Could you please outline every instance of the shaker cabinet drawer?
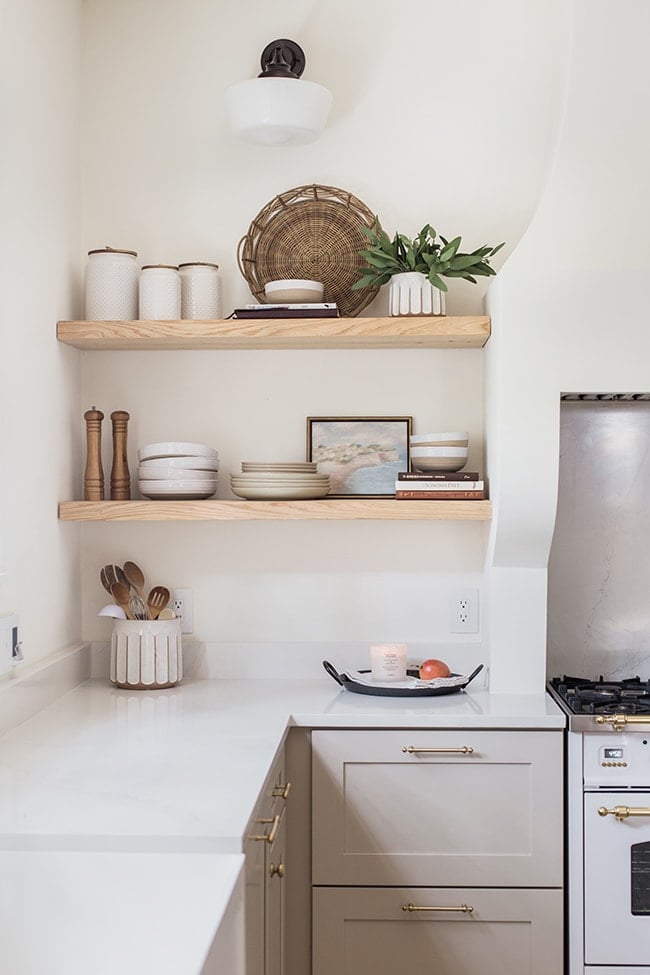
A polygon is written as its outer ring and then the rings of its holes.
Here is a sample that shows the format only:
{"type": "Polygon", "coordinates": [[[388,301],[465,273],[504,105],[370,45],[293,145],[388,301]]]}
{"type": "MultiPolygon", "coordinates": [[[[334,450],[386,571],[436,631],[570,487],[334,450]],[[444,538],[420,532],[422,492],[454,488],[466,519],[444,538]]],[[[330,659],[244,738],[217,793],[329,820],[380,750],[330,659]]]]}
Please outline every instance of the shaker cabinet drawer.
{"type": "Polygon", "coordinates": [[[563,971],[562,916],[563,900],[560,890],[502,890],[450,888],[443,890],[412,888],[371,889],[359,888],[316,888],[313,893],[313,975],[392,975],[396,973],[450,975],[557,975],[563,971]]]}
{"type": "Polygon", "coordinates": [[[562,883],[562,755],[562,732],[454,731],[314,731],[313,736],[313,884],[318,885],[413,885],[561,887],[562,883]]]}

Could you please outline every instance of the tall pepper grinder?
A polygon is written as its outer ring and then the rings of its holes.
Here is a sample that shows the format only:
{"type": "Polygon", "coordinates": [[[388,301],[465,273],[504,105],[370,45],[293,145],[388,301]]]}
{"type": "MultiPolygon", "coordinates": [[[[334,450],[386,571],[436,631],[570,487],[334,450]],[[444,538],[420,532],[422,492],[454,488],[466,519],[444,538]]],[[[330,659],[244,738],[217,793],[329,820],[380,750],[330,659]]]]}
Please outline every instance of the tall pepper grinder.
{"type": "Polygon", "coordinates": [[[130,500],[130,478],[127,459],[127,424],[130,417],[127,411],[115,411],[111,413],[113,445],[113,456],[110,485],[111,495],[111,500],[130,500]]]}
{"type": "Polygon", "coordinates": [[[104,475],[101,457],[101,425],[105,415],[94,407],[84,413],[86,424],[87,456],[84,480],[84,500],[91,501],[99,501],[104,500],[104,475]]]}

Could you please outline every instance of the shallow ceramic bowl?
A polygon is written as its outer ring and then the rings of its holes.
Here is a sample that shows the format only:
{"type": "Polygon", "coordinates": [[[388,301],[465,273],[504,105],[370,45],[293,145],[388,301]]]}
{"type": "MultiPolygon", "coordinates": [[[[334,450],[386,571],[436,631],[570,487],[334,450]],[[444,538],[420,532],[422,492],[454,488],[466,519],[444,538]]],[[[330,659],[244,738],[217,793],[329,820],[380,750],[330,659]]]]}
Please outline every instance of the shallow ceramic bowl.
{"type": "Polygon", "coordinates": [[[217,476],[216,472],[212,471],[199,470],[176,468],[167,468],[143,469],[141,464],[138,468],[138,476],[141,480],[162,481],[170,480],[177,481],[190,481],[200,484],[211,484],[216,482],[217,476]]]}
{"type": "Polygon", "coordinates": [[[324,286],[322,282],[306,279],[279,279],[265,283],[265,296],[268,303],[318,303],[323,301],[324,286]]]}
{"type": "Polygon", "coordinates": [[[155,470],[165,470],[178,469],[208,472],[216,472],[219,468],[219,461],[206,456],[202,457],[180,456],[171,456],[144,460],[140,462],[139,467],[140,473],[147,474],[155,470]]]}
{"type": "Polygon", "coordinates": [[[214,460],[218,460],[218,451],[206,444],[187,442],[159,442],[142,446],[138,451],[138,460],[143,461],[149,459],[189,456],[194,457],[208,457],[214,460]]]}
{"type": "Polygon", "coordinates": [[[443,446],[456,447],[468,447],[469,435],[467,431],[457,431],[455,432],[432,433],[410,436],[410,442],[411,448],[418,447],[438,447],[443,446]]]}

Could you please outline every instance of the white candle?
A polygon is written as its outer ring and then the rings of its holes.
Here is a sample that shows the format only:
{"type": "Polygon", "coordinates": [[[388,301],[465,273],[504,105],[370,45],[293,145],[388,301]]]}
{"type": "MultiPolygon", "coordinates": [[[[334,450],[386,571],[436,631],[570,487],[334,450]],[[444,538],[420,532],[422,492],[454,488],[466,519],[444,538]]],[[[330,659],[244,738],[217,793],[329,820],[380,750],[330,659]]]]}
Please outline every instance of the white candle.
{"type": "Polygon", "coordinates": [[[385,682],[396,681],[402,681],[406,678],[407,662],[407,644],[375,644],[370,646],[371,670],[373,680],[385,682]]]}

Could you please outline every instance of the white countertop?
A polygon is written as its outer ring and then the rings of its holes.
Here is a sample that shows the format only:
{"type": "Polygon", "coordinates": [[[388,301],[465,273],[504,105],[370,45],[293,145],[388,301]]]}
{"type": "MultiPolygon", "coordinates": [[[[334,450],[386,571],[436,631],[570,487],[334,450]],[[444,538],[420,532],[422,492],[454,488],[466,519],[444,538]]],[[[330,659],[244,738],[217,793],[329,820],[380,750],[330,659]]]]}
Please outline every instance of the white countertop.
{"type": "Polygon", "coordinates": [[[562,729],[566,718],[546,695],[493,695],[481,690],[417,699],[364,696],[339,689],[329,677],[307,680],[188,680],[177,688],[150,692],[119,690],[102,680],[87,681],[0,737],[0,934],[4,967],[14,975],[73,975],[150,972],[190,975],[243,971],[243,921],[242,840],[266,775],[288,728],[407,728],[562,729]]]}
{"type": "Polygon", "coordinates": [[[550,729],[564,727],[564,716],[546,695],[493,695],[481,690],[415,699],[366,696],[339,689],[328,676],[313,680],[193,680],[168,690],[150,692],[119,690],[101,680],[88,681],[0,738],[0,849],[61,849],[93,851],[239,853],[242,849],[242,838],[270,764],[289,726],[341,728],[439,728],[550,729]]]}

